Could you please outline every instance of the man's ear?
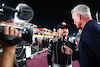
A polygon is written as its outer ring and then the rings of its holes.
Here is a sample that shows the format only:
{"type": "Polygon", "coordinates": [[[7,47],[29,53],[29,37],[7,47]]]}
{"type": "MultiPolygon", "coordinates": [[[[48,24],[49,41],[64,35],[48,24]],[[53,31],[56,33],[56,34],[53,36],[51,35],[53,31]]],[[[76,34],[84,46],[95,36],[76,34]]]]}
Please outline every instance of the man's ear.
{"type": "Polygon", "coordinates": [[[57,29],[57,33],[58,31],[60,29],[57,29]]]}
{"type": "Polygon", "coordinates": [[[68,28],[68,35],[70,31],[69,30],[68,28]]]}
{"type": "Polygon", "coordinates": [[[77,13],[77,15],[79,19],[80,21],[81,19],[81,14],[79,13],[77,13]]]}

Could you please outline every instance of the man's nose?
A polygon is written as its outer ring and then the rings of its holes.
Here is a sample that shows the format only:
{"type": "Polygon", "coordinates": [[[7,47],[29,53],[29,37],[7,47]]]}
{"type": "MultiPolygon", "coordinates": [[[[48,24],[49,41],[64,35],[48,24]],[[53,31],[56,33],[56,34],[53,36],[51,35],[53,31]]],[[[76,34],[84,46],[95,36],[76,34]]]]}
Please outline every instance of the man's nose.
{"type": "Polygon", "coordinates": [[[66,30],[63,30],[63,32],[66,32],[66,30]]]}
{"type": "Polygon", "coordinates": [[[63,31],[66,31],[66,28],[64,28],[63,31]]]}

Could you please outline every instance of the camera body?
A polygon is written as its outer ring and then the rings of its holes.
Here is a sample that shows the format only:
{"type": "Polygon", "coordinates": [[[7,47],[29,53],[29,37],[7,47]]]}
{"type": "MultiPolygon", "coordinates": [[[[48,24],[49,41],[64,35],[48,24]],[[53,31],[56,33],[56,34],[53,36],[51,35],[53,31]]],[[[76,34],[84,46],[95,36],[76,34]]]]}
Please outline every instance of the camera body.
{"type": "Polygon", "coordinates": [[[23,29],[18,29],[19,32],[22,33],[22,37],[25,42],[26,40],[26,43],[28,43],[32,44],[33,32],[33,26],[29,25],[25,25],[23,29]]]}
{"type": "Polygon", "coordinates": [[[33,26],[29,25],[26,25],[22,28],[16,28],[18,29],[18,33],[19,31],[22,35],[22,38],[16,36],[10,35],[4,35],[4,26],[1,26],[0,24],[0,39],[5,42],[10,44],[11,45],[16,45],[17,44],[21,41],[25,41],[26,43],[30,43],[31,44],[32,43],[33,33],[33,26]]]}
{"type": "MultiPolygon", "coordinates": [[[[15,45],[19,43],[21,41],[25,41],[26,43],[30,43],[31,45],[32,41],[33,31],[33,26],[31,25],[26,25],[22,28],[17,28],[18,30],[22,35],[22,37],[21,38],[16,36],[8,35],[4,35],[4,27],[6,24],[5,25],[1,25],[3,23],[0,23],[0,38],[1,40],[11,45],[15,45]]],[[[3,11],[0,11],[0,13],[3,13],[1,14],[0,15],[1,16],[5,16],[4,11],[5,13],[6,11],[7,10],[15,12],[14,20],[16,23],[17,21],[15,20],[21,20],[19,21],[18,22],[20,24],[22,23],[20,22],[25,22],[24,25],[27,21],[28,23],[31,19],[32,21],[33,15],[34,17],[34,12],[31,7],[26,4],[21,3],[17,5],[19,6],[16,7],[16,9],[6,6],[4,5],[6,4],[2,4],[2,6],[0,6],[0,7],[2,10],[3,11]],[[2,9],[5,9],[5,11],[4,10],[2,9]]],[[[1,17],[0,21],[4,20],[2,18],[1,17]]]]}

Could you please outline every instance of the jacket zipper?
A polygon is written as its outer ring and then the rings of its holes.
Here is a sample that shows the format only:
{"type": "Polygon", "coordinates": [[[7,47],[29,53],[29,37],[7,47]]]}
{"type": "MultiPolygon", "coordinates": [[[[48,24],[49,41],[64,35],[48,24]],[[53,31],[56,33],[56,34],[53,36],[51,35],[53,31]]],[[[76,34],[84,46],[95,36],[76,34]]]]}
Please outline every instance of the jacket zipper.
{"type": "Polygon", "coordinates": [[[57,60],[57,64],[58,62],[58,53],[57,49],[58,43],[57,41],[56,48],[56,53],[57,59],[56,57],[57,60]]]}

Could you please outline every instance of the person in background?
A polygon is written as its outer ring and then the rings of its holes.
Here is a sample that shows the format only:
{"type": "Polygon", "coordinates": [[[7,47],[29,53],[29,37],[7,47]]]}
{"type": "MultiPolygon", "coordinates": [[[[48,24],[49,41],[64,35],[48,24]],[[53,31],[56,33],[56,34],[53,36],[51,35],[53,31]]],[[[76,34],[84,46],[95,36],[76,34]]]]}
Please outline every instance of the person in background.
{"type": "Polygon", "coordinates": [[[51,38],[47,38],[46,42],[47,44],[46,48],[48,48],[49,43],[49,39],[51,38]]]}
{"type": "Polygon", "coordinates": [[[38,38],[36,36],[35,41],[35,46],[37,50],[38,48],[38,38]]]}
{"type": "Polygon", "coordinates": [[[43,48],[43,53],[45,51],[46,52],[47,43],[46,40],[48,40],[44,37],[42,40],[43,48]]]}

